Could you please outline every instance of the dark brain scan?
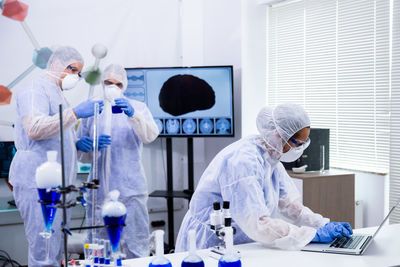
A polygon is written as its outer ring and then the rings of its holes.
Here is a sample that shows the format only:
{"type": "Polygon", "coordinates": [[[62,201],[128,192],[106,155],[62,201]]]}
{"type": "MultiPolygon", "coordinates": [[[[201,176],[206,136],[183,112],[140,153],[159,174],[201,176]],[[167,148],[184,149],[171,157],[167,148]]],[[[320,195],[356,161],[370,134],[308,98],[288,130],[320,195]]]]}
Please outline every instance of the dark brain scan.
{"type": "Polygon", "coordinates": [[[174,116],[178,116],[198,110],[207,110],[214,106],[215,102],[215,93],[212,87],[205,81],[195,76],[186,74],[182,75],[179,74],[171,77],[164,83],[160,91],[159,98],[160,107],[166,112],[174,116]]]}

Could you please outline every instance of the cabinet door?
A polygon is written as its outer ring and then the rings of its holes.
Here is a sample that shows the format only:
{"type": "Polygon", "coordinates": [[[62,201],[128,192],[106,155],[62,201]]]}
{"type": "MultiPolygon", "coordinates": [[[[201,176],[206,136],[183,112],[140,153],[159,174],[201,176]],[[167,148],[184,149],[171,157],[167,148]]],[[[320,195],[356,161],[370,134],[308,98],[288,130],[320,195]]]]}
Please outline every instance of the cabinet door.
{"type": "Polygon", "coordinates": [[[353,228],[354,226],[354,211],[355,207],[354,192],[354,175],[341,175],[337,176],[323,176],[303,179],[303,204],[315,212],[319,213],[325,217],[330,218],[331,221],[349,222],[353,228]]]}

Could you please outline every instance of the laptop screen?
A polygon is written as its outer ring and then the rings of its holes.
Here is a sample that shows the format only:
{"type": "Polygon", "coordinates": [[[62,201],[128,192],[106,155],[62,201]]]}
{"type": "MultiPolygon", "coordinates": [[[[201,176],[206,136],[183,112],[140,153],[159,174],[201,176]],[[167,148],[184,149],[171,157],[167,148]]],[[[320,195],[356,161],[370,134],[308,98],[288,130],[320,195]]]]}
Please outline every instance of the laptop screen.
{"type": "Polygon", "coordinates": [[[400,198],[397,202],[391,209],[380,225],[372,237],[372,239],[375,237],[385,223],[387,221],[391,214],[394,210],[399,204],[400,202],[400,198]]]}

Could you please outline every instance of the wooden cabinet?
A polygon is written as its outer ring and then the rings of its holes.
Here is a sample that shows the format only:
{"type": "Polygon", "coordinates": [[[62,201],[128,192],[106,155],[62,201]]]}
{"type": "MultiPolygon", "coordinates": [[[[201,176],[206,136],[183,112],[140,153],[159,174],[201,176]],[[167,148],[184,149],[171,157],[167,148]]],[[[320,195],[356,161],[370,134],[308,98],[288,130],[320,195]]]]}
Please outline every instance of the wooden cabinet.
{"type": "Polygon", "coordinates": [[[330,218],[331,221],[345,222],[349,222],[354,229],[355,211],[355,200],[354,191],[355,177],[354,173],[329,170],[323,173],[317,172],[308,172],[299,174],[288,171],[288,174],[292,177],[302,180],[302,190],[303,204],[315,212],[319,213],[325,217],[330,218]]]}

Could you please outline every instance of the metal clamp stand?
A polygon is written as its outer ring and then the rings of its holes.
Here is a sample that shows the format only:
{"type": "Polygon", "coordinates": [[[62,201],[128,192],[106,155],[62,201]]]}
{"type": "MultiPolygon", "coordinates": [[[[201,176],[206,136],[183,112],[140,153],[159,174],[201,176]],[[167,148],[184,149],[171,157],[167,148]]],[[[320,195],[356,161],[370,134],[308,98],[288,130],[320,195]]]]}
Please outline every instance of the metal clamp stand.
{"type": "Polygon", "coordinates": [[[67,208],[70,208],[79,203],[86,207],[86,201],[82,198],[78,198],[78,202],[72,201],[66,201],[66,195],[73,192],[86,192],[86,188],[91,189],[99,189],[99,183],[97,179],[93,179],[92,182],[83,183],[82,187],[77,188],[73,185],[66,186],[65,177],[64,151],[64,146],[63,123],[63,109],[62,104],[59,105],[60,127],[60,145],[61,157],[62,179],[62,187],[60,188],[52,189],[62,194],[62,201],[57,201],[57,208],[62,208],[63,212],[63,229],[62,229],[64,237],[64,258],[65,266],[68,266],[68,234],[71,235],[71,230],[82,230],[102,228],[107,227],[103,225],[99,226],[94,225],[87,227],[82,227],[72,228],[68,229],[67,224],[67,208]]]}

